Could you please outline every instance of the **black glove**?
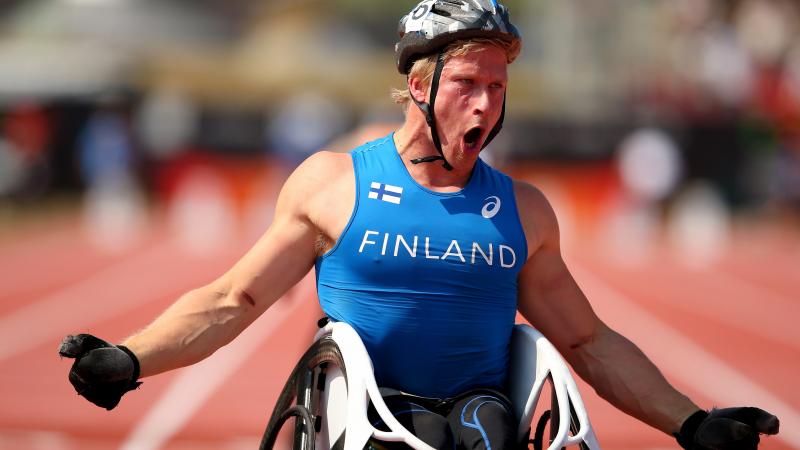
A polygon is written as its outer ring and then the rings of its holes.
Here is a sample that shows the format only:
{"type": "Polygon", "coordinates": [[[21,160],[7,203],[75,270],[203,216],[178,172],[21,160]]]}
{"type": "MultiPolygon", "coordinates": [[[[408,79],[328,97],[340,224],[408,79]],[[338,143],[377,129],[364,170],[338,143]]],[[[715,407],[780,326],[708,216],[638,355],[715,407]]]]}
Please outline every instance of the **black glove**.
{"type": "Polygon", "coordinates": [[[140,373],[139,362],[135,355],[123,345],[116,346],[89,334],[80,334],[75,336],[71,335],[65,337],[59,349],[59,354],[64,357],[76,358],[69,373],[69,379],[77,393],[96,405],[110,410],[117,406],[121,398],[125,393],[138,387],[142,383],[137,381],[140,373]]]}
{"type": "Polygon", "coordinates": [[[756,450],[760,441],[759,434],[777,435],[779,428],[779,421],[777,417],[763,410],[753,407],[733,407],[735,408],[713,409],[709,412],[703,411],[698,411],[684,421],[679,432],[675,436],[681,447],[687,450],[756,450]]]}

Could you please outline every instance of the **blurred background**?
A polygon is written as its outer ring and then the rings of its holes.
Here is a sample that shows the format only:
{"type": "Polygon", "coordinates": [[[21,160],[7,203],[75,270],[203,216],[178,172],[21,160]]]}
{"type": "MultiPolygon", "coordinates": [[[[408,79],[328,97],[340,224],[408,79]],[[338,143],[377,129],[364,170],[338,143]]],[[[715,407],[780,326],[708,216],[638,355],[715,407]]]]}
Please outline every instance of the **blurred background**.
{"type": "MultiPolygon", "coordinates": [[[[164,206],[185,183],[189,167],[207,163],[217,177],[243,166],[253,170],[277,163],[288,169],[319,148],[342,148],[341,137],[375,124],[395,124],[403,118],[388,96],[388,89],[404,84],[392,65],[397,18],[409,8],[409,2],[327,1],[191,1],[62,0],[58,1],[5,1],[0,9],[0,209],[4,218],[57,202],[103,201],[113,191],[132,206],[164,206]]],[[[508,120],[502,138],[490,148],[495,164],[505,166],[534,161],[566,167],[609,166],[620,176],[621,185],[640,200],[659,203],[669,211],[683,195],[700,191],[730,213],[792,221],[800,204],[800,48],[797,2],[785,0],[560,1],[510,1],[509,5],[526,39],[523,54],[512,67],[508,120]]],[[[221,180],[220,188],[247,196],[247,174],[221,180]]]]}
{"type": "MultiPolygon", "coordinates": [[[[300,161],[319,149],[345,150],[395,129],[402,120],[401,110],[390,102],[389,90],[405,83],[393,66],[397,20],[415,4],[410,1],[325,0],[6,0],[0,3],[0,314],[0,337],[29,343],[0,347],[0,384],[40,386],[33,405],[28,392],[10,391],[0,409],[0,448],[115,448],[126,441],[129,448],[246,448],[261,425],[295,357],[307,344],[318,311],[308,306],[287,322],[267,317],[281,347],[284,370],[241,371],[248,394],[259,391],[260,412],[243,417],[241,399],[215,400],[217,414],[177,424],[162,440],[145,444],[132,438],[155,434],[142,423],[178,378],[155,379],[127,413],[102,414],[75,400],[66,381],[66,362],[53,369],[57,339],[69,332],[92,331],[117,340],[145,325],[179,293],[219,276],[267,227],[280,183],[300,161]],[[25,365],[48,373],[33,380],[25,365]]],[[[793,325],[800,311],[800,2],[786,0],[506,0],[525,40],[522,55],[511,67],[505,130],[484,153],[494,165],[543,189],[559,214],[567,260],[603,318],[627,309],[602,287],[638,300],[643,307],[728,365],[746,361],[736,375],[758,380],[766,366],[773,377],[763,388],[796,421],[800,398],[791,387],[800,364],[800,336],[793,325]],[[719,335],[742,339],[737,345],[719,335]]],[[[598,405],[612,448],[666,448],[672,441],[598,405]]],[[[679,377],[675,383],[709,401],[727,401],[695,385],[679,377]]],[[[772,448],[799,448],[797,439],[771,442],[772,448]]],[[[619,329],[638,321],[622,316],[619,329]]],[[[659,356],[659,338],[648,344],[659,356]]]]}

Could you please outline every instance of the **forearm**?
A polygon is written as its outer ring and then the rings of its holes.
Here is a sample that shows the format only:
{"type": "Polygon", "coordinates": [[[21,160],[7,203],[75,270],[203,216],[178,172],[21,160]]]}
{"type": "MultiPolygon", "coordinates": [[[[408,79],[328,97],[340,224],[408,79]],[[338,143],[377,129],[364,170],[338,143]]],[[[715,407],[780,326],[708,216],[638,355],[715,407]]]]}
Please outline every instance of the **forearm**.
{"type": "Polygon", "coordinates": [[[143,330],[126,339],[124,343],[139,359],[141,367],[141,377],[149,376],[193,364],[209,356],[236,337],[258,314],[253,305],[235,295],[230,290],[210,285],[186,293],[143,330]]]}
{"type": "Polygon", "coordinates": [[[607,327],[603,326],[594,339],[582,345],[574,351],[568,359],[580,376],[593,386],[599,395],[624,412],[670,435],[678,431],[684,420],[699,408],[687,397],[672,387],[655,365],[648,359],[641,350],[630,341],[607,327]]]}

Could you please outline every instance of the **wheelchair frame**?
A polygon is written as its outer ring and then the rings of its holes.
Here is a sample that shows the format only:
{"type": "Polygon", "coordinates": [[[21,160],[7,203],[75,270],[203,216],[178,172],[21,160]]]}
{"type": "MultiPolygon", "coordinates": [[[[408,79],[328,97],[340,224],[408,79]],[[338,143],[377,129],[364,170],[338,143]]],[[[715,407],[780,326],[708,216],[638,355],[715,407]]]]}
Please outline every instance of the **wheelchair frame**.
{"type": "MultiPolygon", "coordinates": [[[[435,450],[403,427],[390,412],[374,379],[372,363],[361,340],[353,328],[342,322],[328,324],[318,332],[314,342],[296,365],[278,399],[265,431],[259,449],[266,450],[273,448],[279,430],[290,417],[296,417],[293,439],[293,450],[361,450],[372,441],[403,442],[413,450],[435,450]],[[367,408],[370,402],[391,431],[384,431],[374,428],[367,419],[367,408]]],[[[534,440],[529,440],[534,411],[545,383],[549,378],[553,390],[552,403],[551,442],[546,450],[555,450],[570,445],[580,445],[582,450],[600,450],[577,387],[566,364],[551,343],[536,330],[527,325],[516,325],[512,337],[508,392],[519,422],[517,437],[521,449],[532,443],[537,450],[542,448],[542,435],[546,419],[540,420],[534,440]]]]}

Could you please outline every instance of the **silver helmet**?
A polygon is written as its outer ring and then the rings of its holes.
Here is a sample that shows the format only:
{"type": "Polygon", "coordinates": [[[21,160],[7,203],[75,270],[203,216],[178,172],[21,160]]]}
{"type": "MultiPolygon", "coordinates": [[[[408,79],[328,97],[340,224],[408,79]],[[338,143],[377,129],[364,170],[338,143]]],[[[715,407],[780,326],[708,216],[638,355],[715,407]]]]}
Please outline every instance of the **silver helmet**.
{"type": "Polygon", "coordinates": [[[440,50],[456,40],[480,37],[504,39],[512,44],[520,40],[520,34],[517,28],[510,22],[508,9],[494,0],[423,0],[409,13],[400,20],[398,31],[400,39],[395,48],[397,68],[401,74],[408,74],[411,64],[420,57],[440,50]]]}

